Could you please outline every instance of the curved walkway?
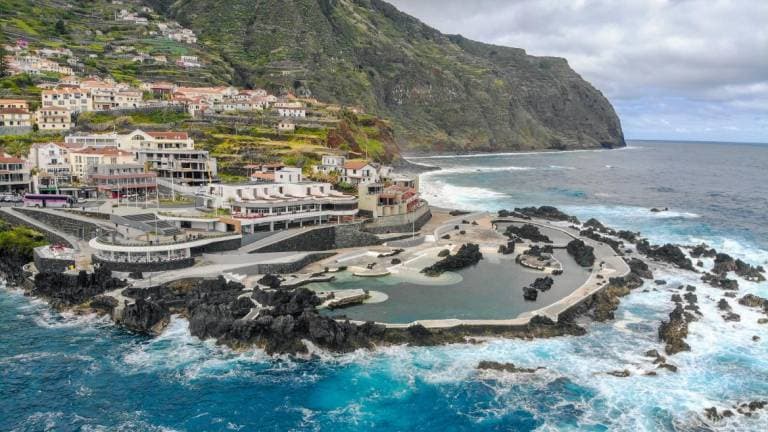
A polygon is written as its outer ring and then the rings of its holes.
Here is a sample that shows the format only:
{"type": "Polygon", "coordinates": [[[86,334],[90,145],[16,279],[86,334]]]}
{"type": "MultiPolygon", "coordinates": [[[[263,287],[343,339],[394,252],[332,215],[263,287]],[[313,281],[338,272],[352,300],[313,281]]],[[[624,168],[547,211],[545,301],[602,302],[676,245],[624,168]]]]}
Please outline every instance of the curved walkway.
{"type": "Polygon", "coordinates": [[[284,240],[303,234],[316,229],[324,228],[331,225],[316,225],[314,226],[273,231],[273,234],[267,236],[254,242],[241,247],[237,252],[242,253],[251,253],[263,248],[284,240]]]}
{"type": "Polygon", "coordinates": [[[474,213],[466,214],[449,219],[444,222],[441,225],[434,229],[433,233],[435,240],[439,240],[441,236],[450,231],[457,225],[461,225],[464,220],[471,221],[469,222],[488,216],[488,212],[476,212],[474,213]]]}

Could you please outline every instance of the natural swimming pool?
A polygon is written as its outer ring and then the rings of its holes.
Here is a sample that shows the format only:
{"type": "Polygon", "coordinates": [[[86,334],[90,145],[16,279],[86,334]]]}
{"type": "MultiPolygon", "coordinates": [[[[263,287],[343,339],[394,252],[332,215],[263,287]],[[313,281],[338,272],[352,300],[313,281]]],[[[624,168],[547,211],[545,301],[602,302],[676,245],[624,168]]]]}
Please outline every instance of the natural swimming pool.
{"type": "Polygon", "coordinates": [[[308,288],[319,291],[354,289],[361,288],[385,293],[389,298],[384,302],[358,305],[342,309],[322,311],[326,315],[338,316],[343,315],[351,319],[395,323],[408,323],[416,320],[457,318],[462,319],[505,319],[514,318],[522,313],[542,308],[564,298],[588,279],[589,271],[579,266],[563,249],[555,250],[554,256],[563,264],[564,275],[554,276],[555,284],[549,291],[540,292],[536,302],[524,301],[522,288],[530,284],[537,278],[545,276],[542,272],[527,269],[515,263],[512,257],[488,253],[481,262],[446,278],[446,284],[434,284],[420,278],[405,278],[396,274],[378,278],[361,278],[343,271],[333,282],[310,284],[308,288]]]}

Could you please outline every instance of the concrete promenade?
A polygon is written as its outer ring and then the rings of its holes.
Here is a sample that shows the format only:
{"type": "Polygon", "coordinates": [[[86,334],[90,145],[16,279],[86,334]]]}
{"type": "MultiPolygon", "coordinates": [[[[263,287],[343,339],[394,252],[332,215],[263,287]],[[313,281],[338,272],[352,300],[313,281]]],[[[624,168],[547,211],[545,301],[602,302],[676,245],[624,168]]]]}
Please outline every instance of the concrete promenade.
{"type": "Polygon", "coordinates": [[[315,253],[313,252],[282,252],[276,253],[234,255],[233,254],[205,255],[203,260],[207,263],[183,269],[159,272],[146,273],[143,279],[133,282],[133,287],[142,288],[190,278],[206,278],[215,277],[228,273],[236,279],[244,281],[247,277],[257,275],[251,270],[255,267],[266,264],[285,264],[297,262],[315,253]],[[245,274],[237,274],[242,271],[245,274]]]}

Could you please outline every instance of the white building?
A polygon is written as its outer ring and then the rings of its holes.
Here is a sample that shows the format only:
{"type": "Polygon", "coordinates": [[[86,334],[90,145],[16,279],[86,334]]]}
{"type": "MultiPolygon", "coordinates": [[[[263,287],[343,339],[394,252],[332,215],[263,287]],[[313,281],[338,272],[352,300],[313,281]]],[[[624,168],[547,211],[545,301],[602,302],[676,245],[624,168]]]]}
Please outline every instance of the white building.
{"type": "Polygon", "coordinates": [[[30,189],[30,171],[23,159],[12,157],[7,157],[0,154],[0,193],[11,193],[20,194],[30,189]]]}
{"type": "Polygon", "coordinates": [[[69,155],[70,169],[73,179],[84,181],[92,167],[99,165],[131,164],[134,159],[133,153],[121,150],[115,147],[86,147],[84,148],[73,148],[69,149],[69,155]]]}
{"type": "Polygon", "coordinates": [[[194,149],[194,141],[188,136],[187,132],[179,132],[175,131],[163,132],[146,132],[138,129],[126,135],[119,135],[119,147],[130,151],[147,150],[168,150],[173,149],[177,150],[181,149],[190,150],[194,149]]]}
{"type": "Polygon", "coordinates": [[[46,90],[42,90],[42,108],[63,108],[73,112],[84,112],[93,110],[93,105],[90,90],[79,88],[72,88],[68,87],[46,90]]]}
{"type": "Polygon", "coordinates": [[[298,168],[290,169],[286,168],[275,172],[275,182],[238,185],[220,184],[210,184],[205,189],[205,200],[207,205],[212,208],[220,207],[229,208],[232,216],[226,223],[233,225],[244,234],[249,234],[322,224],[331,222],[336,223],[352,220],[359,210],[356,197],[333,190],[331,184],[325,183],[304,181],[298,168]]]}
{"type": "Polygon", "coordinates": [[[283,120],[278,123],[277,128],[278,132],[284,132],[291,133],[295,132],[296,126],[294,122],[287,120],[283,120]]]}
{"type": "Polygon", "coordinates": [[[194,68],[201,67],[201,64],[197,56],[182,55],[177,61],[176,64],[181,67],[190,68],[194,68]]]}
{"type": "Polygon", "coordinates": [[[189,149],[180,149],[168,148],[166,149],[142,149],[135,152],[137,160],[150,170],[157,172],[158,178],[179,184],[196,186],[210,183],[217,178],[217,164],[215,158],[210,158],[208,151],[189,149]]]}
{"type": "Polygon", "coordinates": [[[115,133],[93,134],[79,133],[77,134],[67,135],[65,138],[65,143],[76,146],[83,147],[120,147],[121,142],[120,137],[122,136],[115,133]]]}
{"type": "Polygon", "coordinates": [[[344,166],[346,161],[346,157],[339,155],[333,155],[327,154],[322,156],[321,164],[313,166],[313,172],[328,175],[335,173],[343,176],[344,166]]]}
{"type": "Polygon", "coordinates": [[[69,158],[69,148],[65,145],[61,143],[49,142],[51,143],[38,143],[31,146],[28,157],[28,161],[31,167],[36,169],[39,178],[45,178],[50,180],[49,184],[66,184],[70,182],[71,178],[71,170],[69,158]]]}
{"type": "Polygon", "coordinates": [[[306,109],[302,103],[298,102],[277,102],[273,104],[273,108],[277,111],[279,116],[283,117],[298,118],[306,118],[306,109]]]}
{"type": "Polygon", "coordinates": [[[32,115],[28,110],[19,108],[0,108],[0,127],[5,128],[19,129],[20,128],[31,128],[32,124],[32,115]]]}

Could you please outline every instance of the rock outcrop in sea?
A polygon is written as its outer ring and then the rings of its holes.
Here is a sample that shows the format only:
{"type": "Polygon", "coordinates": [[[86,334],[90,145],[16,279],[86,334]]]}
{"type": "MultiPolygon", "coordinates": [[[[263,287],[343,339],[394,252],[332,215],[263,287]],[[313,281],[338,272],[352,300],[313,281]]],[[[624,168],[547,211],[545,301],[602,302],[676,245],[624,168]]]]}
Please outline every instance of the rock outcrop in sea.
{"type": "Polygon", "coordinates": [[[672,264],[679,268],[695,272],[696,271],[690,259],[684,253],[678,245],[666,244],[661,246],[655,245],[650,245],[647,240],[642,240],[637,242],[637,250],[650,258],[672,264]]]}
{"type": "Polygon", "coordinates": [[[100,268],[89,274],[82,270],[76,275],[57,273],[39,273],[35,275],[34,284],[31,294],[48,299],[50,304],[55,307],[67,307],[81,304],[100,294],[126,286],[125,281],[113,278],[110,271],[100,268]]]}

